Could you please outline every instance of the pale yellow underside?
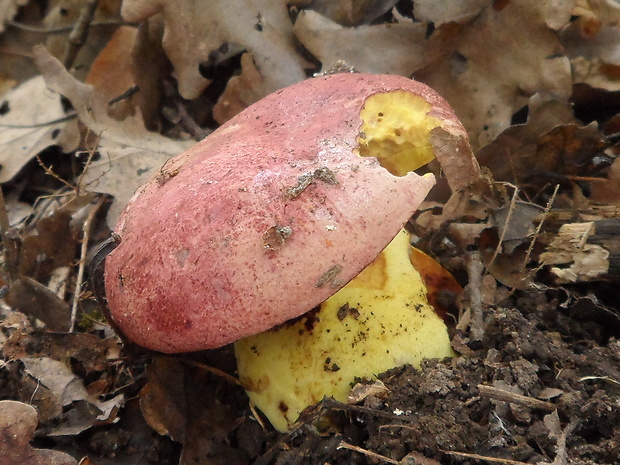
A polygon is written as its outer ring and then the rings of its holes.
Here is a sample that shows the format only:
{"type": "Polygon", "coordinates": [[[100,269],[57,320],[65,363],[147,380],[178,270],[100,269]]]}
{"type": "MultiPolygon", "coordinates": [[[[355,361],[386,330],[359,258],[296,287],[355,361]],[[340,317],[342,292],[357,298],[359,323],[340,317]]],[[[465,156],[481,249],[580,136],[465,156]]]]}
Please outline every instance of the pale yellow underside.
{"type": "Polygon", "coordinates": [[[401,90],[375,94],[366,99],[364,106],[360,112],[360,116],[363,122],[358,139],[360,156],[372,156],[377,158],[382,166],[395,175],[403,176],[430,162],[435,158],[429,138],[431,130],[442,125],[440,120],[428,115],[431,105],[423,98],[412,93],[401,90]]]}

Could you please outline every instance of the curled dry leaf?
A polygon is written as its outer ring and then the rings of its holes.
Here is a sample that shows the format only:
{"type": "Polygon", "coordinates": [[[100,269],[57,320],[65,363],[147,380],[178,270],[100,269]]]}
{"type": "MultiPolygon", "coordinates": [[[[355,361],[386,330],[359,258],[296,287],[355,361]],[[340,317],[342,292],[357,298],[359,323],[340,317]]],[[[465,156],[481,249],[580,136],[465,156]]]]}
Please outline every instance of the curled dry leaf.
{"type": "Polygon", "coordinates": [[[244,53],[241,58],[241,74],[230,79],[224,92],[216,104],[213,109],[213,117],[221,125],[233,117],[251,104],[257,101],[264,95],[264,91],[263,87],[264,81],[260,72],[256,67],[251,53],[244,53]]]}
{"type": "Polygon", "coordinates": [[[496,180],[507,181],[523,187],[538,188],[548,183],[553,184],[558,182],[558,175],[592,175],[592,171],[597,169],[593,160],[606,146],[605,138],[594,125],[583,126],[575,119],[568,104],[555,101],[544,102],[538,95],[530,100],[528,121],[522,125],[515,125],[507,129],[495,141],[477,150],[477,157],[481,165],[488,167],[496,180]]]}
{"type": "Polygon", "coordinates": [[[38,76],[23,83],[6,94],[0,103],[0,183],[11,180],[29,161],[46,148],[53,145],[60,145],[65,152],[70,152],[76,148],[79,140],[75,121],[62,121],[66,115],[61,104],[59,95],[55,95],[48,90],[42,77],[38,76]]]}
{"type": "MultiPolygon", "coordinates": [[[[94,87],[96,94],[109,101],[123,95],[135,85],[132,76],[132,49],[138,32],[136,28],[125,26],[118,29],[104,48],[95,59],[86,78],[86,83],[94,87]]],[[[123,119],[134,112],[133,98],[126,98],[110,106],[109,113],[117,119],[123,119]]]]}
{"type": "Polygon", "coordinates": [[[4,32],[5,28],[5,24],[13,19],[17,13],[19,7],[25,5],[29,0],[3,0],[0,4],[0,33],[4,32]]]}
{"type": "Polygon", "coordinates": [[[0,464],[5,465],[12,465],[16,464],[27,465],[77,465],[76,459],[62,452],[32,448],[29,443],[37,426],[37,411],[31,406],[20,402],[9,400],[1,400],[0,405],[0,464]]]}
{"type": "Polygon", "coordinates": [[[99,136],[96,149],[100,156],[99,160],[88,166],[82,179],[84,189],[113,195],[116,199],[108,215],[108,222],[114,224],[118,216],[137,188],[156,172],[172,155],[176,155],[190,145],[185,142],[172,140],[156,133],[147,131],[139,113],[128,117],[122,121],[118,121],[108,115],[106,100],[94,92],[93,87],[79,82],[69,74],[62,64],[48,53],[44,47],[39,46],[34,49],[35,59],[50,89],[66,97],[74,107],[80,119],[95,135],[99,136]]]}
{"type": "Polygon", "coordinates": [[[218,49],[229,44],[242,47],[253,55],[257,66],[264,80],[264,95],[304,79],[306,62],[296,51],[287,4],[285,0],[262,0],[249,3],[244,0],[184,0],[180,1],[162,0],[124,0],[122,8],[123,18],[128,21],[145,21],[159,12],[163,17],[165,30],[163,38],[163,48],[175,68],[180,94],[187,99],[196,98],[211,82],[200,73],[200,66],[213,66],[218,56],[218,49]]]}
{"type": "Polygon", "coordinates": [[[425,39],[427,28],[425,24],[408,21],[400,23],[360,26],[353,28],[345,27],[314,11],[308,10],[300,13],[295,24],[295,35],[311,53],[319,59],[326,70],[340,59],[360,72],[396,74],[409,76],[427,64],[430,60],[433,50],[425,39]]]}
{"type": "Polygon", "coordinates": [[[106,424],[114,420],[118,411],[124,402],[123,394],[106,401],[101,401],[95,396],[89,394],[83,384],[83,380],[76,376],[66,364],[46,357],[24,357],[20,360],[24,366],[24,376],[22,380],[21,389],[25,398],[31,399],[32,404],[37,407],[41,421],[60,420],[59,425],[50,424],[46,426],[49,435],[73,435],[78,434],[96,424],[106,424]]]}
{"type": "Polygon", "coordinates": [[[450,102],[468,130],[474,147],[485,145],[494,139],[511,124],[512,115],[526,104],[529,97],[538,92],[547,100],[567,101],[571,91],[571,69],[556,33],[549,25],[566,24],[572,13],[571,1],[555,9],[549,9],[547,3],[530,0],[519,5],[509,1],[502,10],[489,5],[472,21],[463,27],[457,38],[452,42],[452,48],[434,65],[414,75],[437,90],[450,102]],[[523,26],[528,24],[528,33],[523,35],[523,26]]]}
{"type": "Polygon", "coordinates": [[[299,2],[309,10],[314,10],[321,14],[342,25],[351,26],[369,23],[385,13],[393,7],[397,2],[397,0],[311,0],[310,2],[306,1],[299,2]]]}
{"type": "Polygon", "coordinates": [[[420,21],[427,22],[432,22],[437,27],[444,23],[465,21],[471,19],[481,12],[482,9],[488,5],[487,0],[472,0],[445,2],[438,2],[435,0],[416,0],[414,4],[413,11],[415,18],[420,21]]]}

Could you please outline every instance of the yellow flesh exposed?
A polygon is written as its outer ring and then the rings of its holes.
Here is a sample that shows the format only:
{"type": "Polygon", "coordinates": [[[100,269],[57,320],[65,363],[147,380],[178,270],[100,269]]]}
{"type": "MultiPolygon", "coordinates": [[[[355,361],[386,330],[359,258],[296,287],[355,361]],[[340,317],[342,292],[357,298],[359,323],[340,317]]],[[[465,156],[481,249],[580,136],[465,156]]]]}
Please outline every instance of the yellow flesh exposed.
{"type": "Polygon", "coordinates": [[[434,155],[429,138],[430,131],[436,127],[441,126],[441,120],[428,115],[431,105],[423,98],[402,90],[398,90],[373,95],[366,99],[364,106],[360,112],[360,116],[363,122],[358,139],[360,156],[375,156],[384,168],[396,176],[403,176],[434,160],[434,155]]]}
{"type": "Polygon", "coordinates": [[[453,356],[446,326],[427,302],[425,285],[409,259],[410,250],[409,235],[402,230],[376,259],[354,279],[320,306],[320,310],[310,313],[293,323],[284,325],[279,329],[266,332],[240,340],[235,345],[239,375],[247,390],[251,401],[265,414],[277,430],[284,431],[290,427],[303,409],[329,395],[344,402],[356,377],[372,377],[391,368],[407,364],[418,367],[423,358],[440,358],[453,356]]]}

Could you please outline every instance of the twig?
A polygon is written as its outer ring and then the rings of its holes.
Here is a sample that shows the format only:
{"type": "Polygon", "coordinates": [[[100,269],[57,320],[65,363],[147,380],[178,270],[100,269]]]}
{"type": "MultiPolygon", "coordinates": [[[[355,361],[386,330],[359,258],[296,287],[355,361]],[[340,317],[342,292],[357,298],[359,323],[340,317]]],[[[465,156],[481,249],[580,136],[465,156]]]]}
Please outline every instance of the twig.
{"type": "Polygon", "coordinates": [[[477,387],[481,396],[514,404],[525,406],[534,409],[552,412],[557,408],[555,404],[530,397],[514,393],[491,386],[483,385],[478,385],[477,387]]]}
{"type": "Polygon", "coordinates": [[[37,161],[40,166],[44,170],[45,174],[50,176],[62,183],[67,187],[73,190],[74,186],[72,185],[57,174],[53,171],[53,167],[51,164],[49,167],[45,165],[40,157],[40,155],[37,155],[36,158],[37,161]]]}
{"type": "Polygon", "coordinates": [[[567,438],[575,429],[579,425],[579,421],[575,420],[570,422],[562,432],[557,442],[557,449],[555,458],[551,465],[568,465],[568,455],[566,446],[566,442],[567,438]]]}
{"type": "Polygon", "coordinates": [[[545,221],[548,216],[551,209],[554,201],[559,189],[560,185],[556,184],[554,191],[545,208],[542,218],[537,227],[530,243],[526,252],[523,262],[523,269],[525,270],[527,264],[534,247],[535,243],[540,235],[540,232],[545,221]]]}
{"type": "Polygon", "coordinates": [[[86,264],[86,258],[88,250],[88,244],[92,228],[96,214],[105,201],[105,197],[101,196],[96,204],[93,206],[88,214],[83,226],[83,235],[81,243],[81,250],[78,271],[72,305],[71,317],[70,332],[74,332],[77,318],[77,312],[81,294],[81,289],[83,282],[84,272],[86,264]]]}
{"type": "Polygon", "coordinates": [[[98,146],[99,145],[100,135],[97,135],[97,138],[93,146],[88,152],[88,157],[84,165],[84,168],[77,181],[75,188],[78,196],[82,187],[82,183],[83,179],[91,164],[98,146]]]}
{"type": "Polygon", "coordinates": [[[515,208],[518,192],[519,194],[519,188],[515,186],[514,188],[513,195],[511,199],[508,212],[505,220],[503,226],[498,242],[497,246],[486,268],[491,268],[491,267],[499,254],[501,250],[502,245],[509,226],[512,215],[515,210],[515,208]]]}
{"type": "Polygon", "coordinates": [[[474,454],[469,453],[461,452],[448,451],[440,449],[440,451],[448,455],[466,458],[470,458],[474,459],[487,461],[489,462],[500,463],[512,465],[532,465],[527,463],[519,461],[508,459],[499,458],[474,454]]]}
{"type": "Polygon", "coordinates": [[[82,8],[80,15],[73,28],[69,36],[68,42],[63,61],[63,63],[66,69],[70,69],[73,65],[79,51],[86,41],[91,24],[98,6],[98,0],[89,0],[82,8]]]}
{"type": "MultiPolygon", "coordinates": [[[[55,28],[47,28],[34,26],[15,21],[7,21],[5,25],[29,32],[52,35],[57,34],[61,34],[72,31],[76,26],[74,23],[73,25],[55,28]]],[[[94,22],[90,24],[90,27],[121,26],[136,26],[139,24],[120,20],[110,20],[108,21],[94,22]]]]}
{"type": "Polygon", "coordinates": [[[620,385],[620,381],[614,379],[606,376],[586,376],[579,379],[580,383],[581,382],[593,380],[599,380],[608,382],[613,383],[617,385],[620,385]]]}
{"type": "Polygon", "coordinates": [[[467,286],[467,290],[469,294],[470,307],[472,320],[470,325],[471,333],[471,338],[478,341],[482,340],[484,335],[484,322],[482,306],[482,294],[481,290],[482,284],[482,278],[484,270],[479,251],[473,251],[469,253],[467,267],[469,282],[467,286]]]}
{"type": "Polygon", "coordinates": [[[343,441],[341,441],[337,447],[337,450],[341,449],[345,449],[357,452],[372,458],[372,459],[379,460],[395,465],[400,465],[399,461],[392,459],[371,451],[366,450],[357,446],[349,444],[343,441]]]}
{"type": "Polygon", "coordinates": [[[28,124],[23,125],[15,124],[0,124],[0,128],[15,129],[32,129],[41,127],[50,126],[56,124],[76,118],[77,118],[77,114],[75,111],[70,113],[65,116],[55,119],[40,123],[28,124]]]}
{"type": "Polygon", "coordinates": [[[268,431],[263,421],[260,416],[256,410],[255,406],[251,400],[249,403],[249,408],[254,418],[261,428],[263,432],[264,432],[268,431]]]}
{"type": "Polygon", "coordinates": [[[224,379],[229,382],[245,389],[245,387],[241,381],[233,376],[221,370],[207,365],[202,363],[191,360],[183,360],[184,364],[195,367],[199,369],[213,374],[224,379]]]}
{"type": "Polygon", "coordinates": [[[4,256],[5,268],[9,278],[7,284],[9,287],[11,282],[15,281],[18,277],[18,273],[14,257],[11,256],[12,245],[7,235],[10,228],[10,224],[6,206],[2,190],[0,187],[0,231],[4,252],[3,251],[4,256]]]}

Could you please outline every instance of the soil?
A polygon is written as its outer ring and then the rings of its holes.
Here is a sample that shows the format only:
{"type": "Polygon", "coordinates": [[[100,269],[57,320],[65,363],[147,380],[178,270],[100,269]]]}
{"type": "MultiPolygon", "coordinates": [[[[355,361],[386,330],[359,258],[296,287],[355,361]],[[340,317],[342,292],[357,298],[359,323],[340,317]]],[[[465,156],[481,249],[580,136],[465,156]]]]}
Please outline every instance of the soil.
{"type": "Polygon", "coordinates": [[[619,464],[620,442],[620,345],[617,322],[586,297],[576,298],[564,289],[544,289],[513,292],[500,304],[484,307],[483,337],[473,341],[468,333],[453,329],[453,345],[461,355],[448,360],[428,360],[419,371],[407,365],[380,375],[388,391],[370,390],[357,404],[345,404],[328,399],[304,411],[297,426],[288,434],[276,433],[264,419],[262,426],[250,411],[244,391],[215,370],[235,367],[230,348],[175,357],[129,352],[123,358],[133,375],[133,382],[126,387],[127,403],[115,424],[92,428],[73,439],[41,437],[33,441],[35,446],[67,451],[76,457],[88,456],[91,464],[174,464],[178,463],[280,465],[307,464],[376,464],[380,463],[437,465],[487,463],[619,464]],[[159,433],[145,424],[145,418],[159,433]]]}

